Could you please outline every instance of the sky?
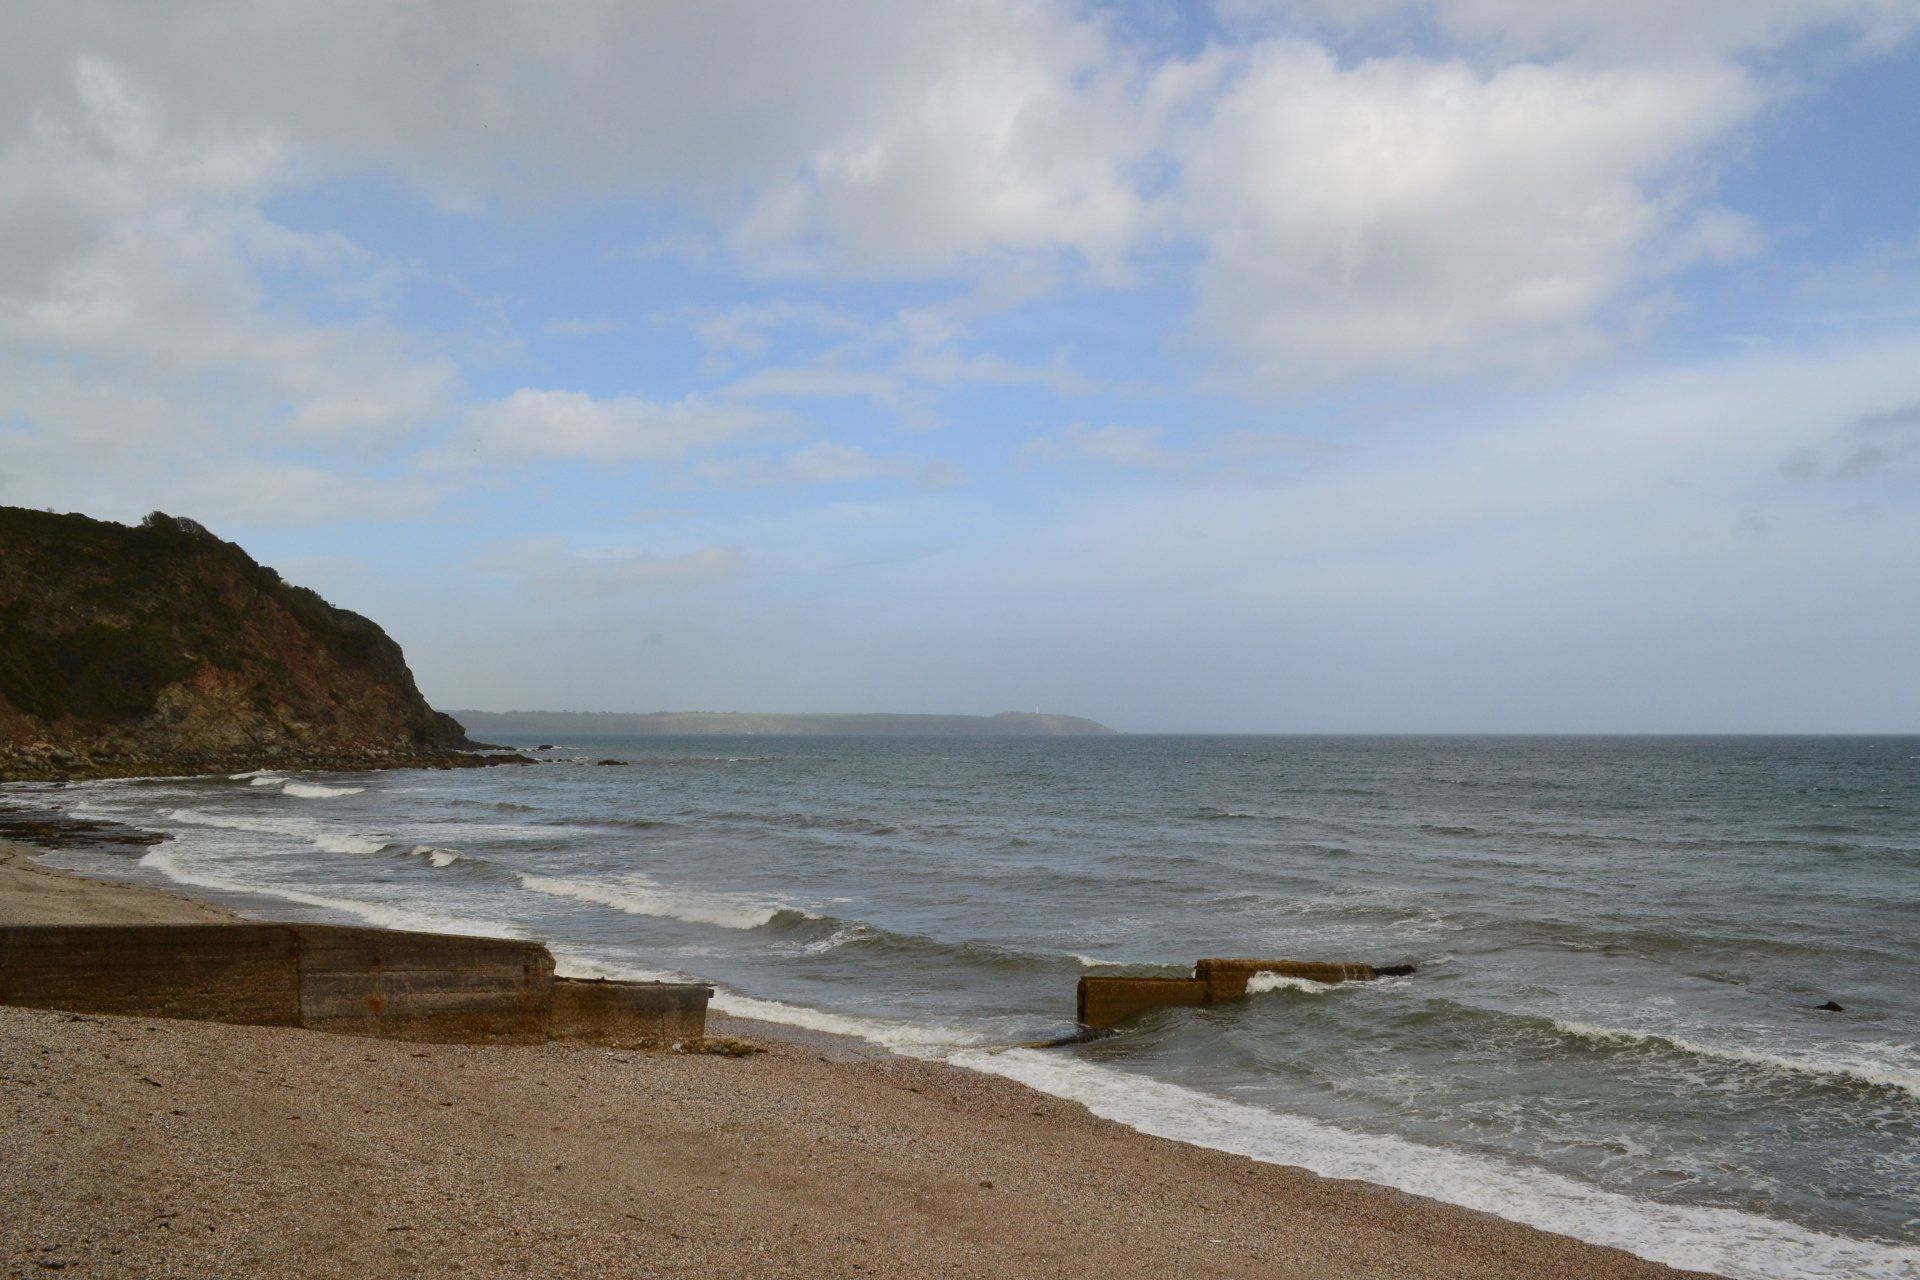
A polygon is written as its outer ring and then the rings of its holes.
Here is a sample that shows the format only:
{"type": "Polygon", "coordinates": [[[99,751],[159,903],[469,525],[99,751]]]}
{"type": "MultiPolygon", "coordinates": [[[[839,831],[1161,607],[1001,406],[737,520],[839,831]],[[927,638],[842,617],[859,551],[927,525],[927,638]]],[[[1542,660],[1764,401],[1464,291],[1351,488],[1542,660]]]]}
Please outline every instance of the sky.
{"type": "Polygon", "coordinates": [[[133,521],[155,508],[191,517],[396,636],[435,705],[486,709],[1071,712],[1137,732],[1920,732],[1920,0],[1221,0],[1194,4],[987,0],[119,4],[22,0],[0,12],[0,502],[133,521]]]}

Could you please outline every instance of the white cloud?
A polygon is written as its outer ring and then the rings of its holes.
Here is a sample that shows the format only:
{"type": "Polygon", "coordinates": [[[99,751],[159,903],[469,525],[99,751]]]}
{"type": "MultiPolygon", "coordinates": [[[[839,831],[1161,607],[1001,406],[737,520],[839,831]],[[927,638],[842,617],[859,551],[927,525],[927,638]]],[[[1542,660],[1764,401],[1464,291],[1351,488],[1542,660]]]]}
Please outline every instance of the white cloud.
{"type": "Polygon", "coordinates": [[[766,350],[774,332],[794,328],[843,334],[864,335],[867,327],[848,315],[823,304],[789,298],[756,303],[744,303],[722,309],[705,309],[681,314],[683,318],[706,349],[714,353],[759,354],[766,350]]]}
{"type": "Polygon", "coordinates": [[[1044,462],[1092,462],[1101,465],[1177,474],[1189,479],[1217,479],[1224,468],[1243,475],[1266,474],[1261,464],[1315,462],[1343,452],[1323,442],[1278,432],[1243,429],[1183,442],[1179,448],[1169,444],[1163,428],[1110,424],[1098,427],[1076,422],[1057,435],[1033,438],[1022,447],[1021,455],[1028,460],[1044,462]]]}
{"type": "Polygon", "coordinates": [[[1811,32],[1836,29],[1869,47],[1886,47],[1920,27],[1920,12],[1907,0],[1693,0],[1679,5],[1667,0],[1228,0],[1227,9],[1242,16],[1274,13],[1305,17],[1344,29],[1395,23],[1424,14],[1455,41],[1489,49],[1507,57],[1571,53],[1620,59],[1725,56],[1774,47],[1811,32]]]}
{"type": "Polygon", "coordinates": [[[936,394],[962,386],[1043,387],[1059,396],[1087,395],[1099,386],[1072,366],[1063,351],[1044,363],[1021,362],[1000,355],[966,350],[965,341],[975,308],[971,299],[957,305],[902,308],[884,320],[868,321],[828,307],[785,299],[767,303],[746,304],[723,311],[698,311],[673,317],[691,325],[703,344],[712,352],[764,354],[775,331],[802,331],[828,343],[785,363],[763,365],[725,385],[721,394],[739,400],[866,399],[890,412],[903,429],[926,430],[943,424],[934,407],[936,394]]]}
{"type": "MultiPolygon", "coordinates": [[[[1920,692],[1898,678],[1920,634],[1920,598],[1888,587],[1911,579],[1920,523],[1908,493],[1920,396],[1920,334],[1896,339],[1753,356],[1603,381],[1574,393],[1534,396],[1374,431],[1327,464],[1258,482],[1223,474],[1215,484],[1092,488],[1018,536],[980,542],[943,561],[936,585],[915,594],[914,565],[888,579],[885,596],[930,632],[970,624],[969,641],[1003,654],[998,670],[1063,663],[1043,687],[1093,699],[1137,687],[1132,723],[1174,731],[1210,724],[1252,730],[1776,731],[1897,730],[1920,710],[1920,692]],[[962,611],[988,591],[1022,627],[983,638],[962,611]],[[1169,661],[1203,651],[1207,662],[1169,661]]],[[[943,651],[940,681],[968,688],[965,651],[943,651]]]]}
{"type": "Polygon", "coordinates": [[[1179,465],[1181,457],[1169,450],[1163,442],[1164,432],[1159,428],[1110,425],[1095,427],[1075,422],[1058,436],[1037,438],[1023,446],[1023,455],[1036,460],[1055,461],[1069,459],[1084,459],[1115,466],[1160,469],[1179,465]]]}
{"type": "Polygon", "coordinates": [[[1311,388],[1373,374],[1427,377],[1486,367],[1529,368],[1563,362],[1604,342],[1598,316],[1660,265],[1669,271],[1710,253],[1738,251],[1742,241],[1724,214],[1695,223],[1687,163],[1755,109],[1760,97],[1745,74],[1722,65],[1603,70],[1524,64],[1486,75],[1461,64],[1411,58],[1377,59],[1346,69],[1316,45],[1281,41],[1250,50],[1195,146],[1187,171],[1186,222],[1208,251],[1198,274],[1198,319],[1204,333],[1232,356],[1238,376],[1262,388],[1311,388]]]}
{"type": "Polygon", "coordinates": [[[880,458],[857,446],[820,440],[774,457],[757,457],[720,460],[703,465],[698,472],[707,481],[729,487],[758,487],[843,484],[885,479],[903,480],[923,488],[945,487],[962,482],[966,476],[954,463],[940,459],[880,458]]]}
{"type": "Polygon", "coordinates": [[[351,307],[382,294],[387,267],[336,233],[298,231],[267,218],[259,203],[293,172],[285,150],[271,135],[229,124],[185,125],[120,66],[85,56],[34,69],[45,93],[30,108],[0,118],[0,407],[12,427],[0,441],[0,463],[9,495],[30,505],[73,504],[127,516],[164,502],[211,520],[279,521],[330,518],[432,502],[432,486],[354,478],[358,465],[445,412],[457,378],[451,361],[427,354],[376,317],[325,324],[303,320],[296,305],[267,306],[260,275],[270,269],[296,297],[301,289],[351,307]],[[278,447],[350,442],[338,469],[270,457],[278,447]]]}
{"type": "MultiPolygon", "coordinates": [[[[1808,448],[1821,478],[1864,483],[1877,477],[1920,424],[1920,337],[1910,334],[1869,344],[1756,355],[1607,382],[1579,392],[1531,398],[1476,412],[1474,426],[1449,430],[1407,428],[1341,455],[1334,463],[1267,485],[1180,489],[1092,498],[1057,520],[1055,546],[1029,563],[1039,581],[1074,563],[1083,577],[1102,564],[1115,582],[1210,581],[1224,591],[1260,592],[1278,602],[1288,565],[1339,567],[1373,555],[1395,558],[1416,572],[1434,547],[1474,544],[1481,553],[1454,562],[1497,577],[1499,565],[1550,533],[1604,548],[1633,530],[1635,546],[1652,527],[1729,531],[1748,509],[1837,509],[1867,495],[1800,483],[1808,448]],[[1846,466],[1861,443],[1889,449],[1846,466]]],[[[1568,560],[1566,590],[1577,593],[1600,565],[1568,560]]],[[[1750,590],[1765,598],[1764,565],[1754,564],[1750,590]]]]}
{"type": "MultiPolygon", "coordinates": [[[[184,11],[131,4],[36,6],[13,18],[0,62],[0,336],[150,380],[235,377],[278,429],[310,438],[397,437],[449,411],[460,395],[458,372],[376,318],[392,270],[338,235],[297,231],[262,212],[267,197],[317,179],[383,173],[449,208],[546,207],[606,195],[638,199],[676,230],[628,252],[817,278],[942,276],[1015,301],[1063,286],[1192,281],[1196,328],[1238,388],[1289,392],[1380,375],[1417,380],[1483,371],[1553,369],[1607,348],[1673,272],[1755,251],[1761,229],[1710,201],[1713,157],[1781,86],[1737,59],[1820,29],[1883,48],[1920,22],[1904,0],[1355,0],[1233,5],[1271,17],[1189,57],[1150,58],[1093,9],[1050,0],[800,6],[757,0],[674,7],[585,0],[558,10],[532,3],[267,5],[213,0],[184,11]],[[1297,34],[1311,23],[1381,28],[1429,17],[1470,62],[1429,55],[1346,61],[1297,34]],[[303,274],[311,290],[370,302],[354,323],[305,324],[266,300],[266,265],[303,274]]],[[[866,395],[920,427],[940,420],[931,393],[967,384],[1091,389],[1062,356],[1037,363],[963,350],[953,329],[963,308],[915,307],[864,333],[833,308],[804,298],[715,309],[696,319],[709,350],[734,358],[765,356],[772,333],[806,327],[850,349],[749,374],[726,398],[866,395]]],[[[540,407],[570,457],[666,456],[677,439],[729,434],[722,407],[616,399],[540,407]]],[[[553,322],[555,336],[602,331],[589,317],[553,322]]],[[[509,428],[508,452],[532,446],[509,428]]]]}
{"type": "Polygon", "coordinates": [[[475,561],[476,569],[514,579],[537,592],[558,598],[588,600],[648,590],[690,585],[733,576],[742,571],[746,563],[738,548],[714,545],[676,554],[660,554],[632,548],[571,548],[562,538],[542,536],[516,540],[496,545],[475,561]]]}
{"type": "MultiPolygon", "coordinates": [[[[1131,71],[1099,22],[1034,0],[799,6],[743,0],[680,7],[583,0],[564,9],[501,0],[395,8],[372,0],[347,0],[321,7],[232,2],[163,13],[136,4],[46,7],[12,19],[11,45],[23,95],[44,82],[37,70],[82,48],[142,71],[162,95],[215,118],[242,119],[297,143],[306,159],[331,169],[387,170],[453,208],[473,209],[495,199],[534,203],[587,191],[635,192],[676,202],[724,225],[735,248],[771,268],[816,259],[863,271],[941,271],[970,256],[1006,250],[1064,250],[1106,262],[1130,245],[1140,203],[1125,168],[1145,141],[1128,114],[1131,71]]],[[[696,233],[647,241],[642,252],[699,253],[696,233]]]]}
{"type": "Polygon", "coordinates": [[[1148,220],[1147,203],[1131,170],[1150,154],[1161,126],[1141,71],[1098,24],[1069,15],[1065,8],[1034,4],[986,4],[947,9],[925,25],[939,46],[922,47],[913,90],[888,103],[886,112],[810,150],[794,178],[763,193],[734,231],[734,245],[780,269],[828,264],[857,275],[944,273],[970,258],[1001,253],[1071,251],[1104,276],[1120,275],[1148,220]]]}
{"type": "Polygon", "coordinates": [[[665,405],[634,396],[598,399],[578,391],[522,388],[502,399],[471,410],[467,424],[472,437],[487,454],[503,457],[543,457],[600,461],[677,458],[692,450],[770,428],[779,420],[767,411],[735,403],[706,403],[694,397],[665,405]]]}

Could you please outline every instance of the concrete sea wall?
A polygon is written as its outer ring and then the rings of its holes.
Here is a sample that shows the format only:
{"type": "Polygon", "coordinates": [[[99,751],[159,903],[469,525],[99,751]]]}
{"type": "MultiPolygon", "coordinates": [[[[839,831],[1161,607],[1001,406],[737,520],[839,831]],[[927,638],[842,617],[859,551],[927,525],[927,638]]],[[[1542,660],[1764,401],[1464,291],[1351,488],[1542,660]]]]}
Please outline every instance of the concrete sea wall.
{"type": "Polygon", "coordinates": [[[635,1047],[702,1037],[710,988],[698,984],[579,982],[555,978],[552,954],[540,943],[328,925],[233,923],[164,925],[21,925],[0,927],[0,1003],[74,1011],[300,1027],[394,1039],[462,1043],[538,1043],[553,1039],[635,1047]]]}

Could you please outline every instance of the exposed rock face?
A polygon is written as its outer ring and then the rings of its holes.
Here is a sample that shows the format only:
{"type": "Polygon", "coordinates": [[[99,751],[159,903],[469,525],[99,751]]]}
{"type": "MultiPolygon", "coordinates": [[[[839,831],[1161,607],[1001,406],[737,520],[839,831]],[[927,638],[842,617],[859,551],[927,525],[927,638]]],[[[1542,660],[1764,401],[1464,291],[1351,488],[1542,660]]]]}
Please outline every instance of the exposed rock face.
{"type": "Polygon", "coordinates": [[[0,779],[203,771],[267,766],[341,768],[470,762],[454,753],[470,745],[459,723],[427,707],[397,646],[376,624],[293,585],[192,521],[154,513],[138,527],[0,506],[0,779]]]}

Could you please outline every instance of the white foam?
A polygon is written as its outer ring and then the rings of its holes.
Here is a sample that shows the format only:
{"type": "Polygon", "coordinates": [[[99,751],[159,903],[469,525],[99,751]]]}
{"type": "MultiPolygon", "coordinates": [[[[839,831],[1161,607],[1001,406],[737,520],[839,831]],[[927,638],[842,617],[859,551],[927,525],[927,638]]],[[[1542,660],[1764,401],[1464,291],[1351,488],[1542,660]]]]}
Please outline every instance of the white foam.
{"type": "Polygon", "coordinates": [[[793,1026],[861,1039],[905,1056],[942,1059],[958,1049],[983,1044],[986,1037],[957,1028],[921,1025],[882,1019],[844,1015],[784,1002],[750,997],[719,989],[710,1003],[713,1008],[730,1015],[793,1026]]]}
{"type": "Polygon", "coordinates": [[[362,787],[335,787],[318,784],[303,783],[288,781],[282,788],[283,794],[301,798],[328,798],[360,794],[366,789],[362,787]]]}
{"type": "Polygon", "coordinates": [[[1782,1055],[1755,1049],[1712,1045],[1658,1032],[1598,1026],[1577,1021],[1555,1019],[1554,1026],[1567,1035],[1615,1043],[1663,1046],[1698,1056],[1795,1074],[1852,1079],[1865,1083],[1892,1088],[1920,1099],[1920,1069],[1859,1059],[1830,1056],[1817,1057],[1782,1055]]]}
{"type": "Polygon", "coordinates": [[[628,874],[612,880],[587,880],[519,874],[522,887],[534,892],[611,907],[627,913],[746,930],[766,925],[787,908],[759,903],[735,895],[668,888],[640,874],[628,874]]]}
{"type": "Polygon", "coordinates": [[[477,918],[448,916],[386,902],[373,902],[312,893],[269,883],[235,879],[204,867],[187,865],[178,851],[158,845],[140,859],[140,865],[157,871],[178,883],[217,891],[268,897],[352,916],[379,927],[416,932],[445,932],[505,938],[522,938],[527,935],[519,927],[503,922],[477,918]]]}
{"type": "Polygon", "coordinates": [[[275,822],[246,817],[187,809],[167,810],[167,816],[176,821],[198,826],[304,840],[320,851],[338,854],[373,854],[384,848],[386,840],[330,830],[315,824],[298,820],[275,822]]]}
{"type": "Polygon", "coordinates": [[[264,821],[235,815],[221,814],[183,808],[166,811],[165,816],[175,821],[198,826],[312,840],[318,829],[309,824],[264,821]]]}
{"type": "Polygon", "coordinates": [[[872,935],[872,930],[863,924],[855,923],[840,927],[827,937],[803,944],[801,951],[807,954],[824,954],[846,944],[872,935]]]}
{"type": "Polygon", "coordinates": [[[1054,1053],[1017,1049],[995,1052],[972,1050],[947,1055],[953,1064],[1008,1077],[1047,1093],[1079,1102],[1094,1113],[1146,1133],[1337,1177],[1375,1182],[1636,1254],[1672,1266],[1710,1271],[1739,1280],[1911,1280],[1920,1277],[1920,1250],[1841,1238],[1730,1209],[1657,1203],[1609,1192],[1545,1170],[1521,1167],[1390,1137],[1351,1132],[1305,1118],[1289,1116],[1054,1053]]]}
{"type": "Polygon", "coordinates": [[[1335,985],[1272,972],[1256,972],[1250,976],[1246,989],[1248,994],[1256,994],[1281,990],[1288,990],[1311,994],[1322,994],[1334,990],[1335,985]]]}
{"type": "Polygon", "coordinates": [[[230,780],[239,781],[260,778],[278,778],[283,776],[272,770],[262,769],[228,775],[230,780]]]}
{"type": "MultiPolygon", "coordinates": [[[[985,1043],[985,1036],[959,1029],[840,1014],[801,1005],[746,996],[717,987],[708,1007],[723,1014],[859,1039],[907,1057],[942,1059],[955,1051],[985,1043]]],[[[557,975],[636,981],[698,981],[680,973],[639,968],[593,953],[554,946],[557,975]]]]}
{"type": "Polygon", "coordinates": [[[244,776],[249,779],[249,785],[255,787],[276,787],[281,786],[289,781],[284,776],[263,771],[250,775],[234,775],[235,779],[244,776]]]}
{"type": "Polygon", "coordinates": [[[1108,967],[1123,967],[1127,962],[1122,961],[1106,960],[1079,953],[1070,953],[1069,957],[1083,967],[1089,968],[1108,967]]]}
{"type": "Polygon", "coordinates": [[[411,851],[413,855],[426,857],[435,868],[444,868],[461,859],[462,855],[458,851],[426,845],[415,845],[411,851]]]}
{"type": "Polygon", "coordinates": [[[312,842],[314,846],[324,852],[349,855],[368,855],[380,852],[387,843],[382,840],[351,835],[321,835],[313,838],[312,842]]]}

